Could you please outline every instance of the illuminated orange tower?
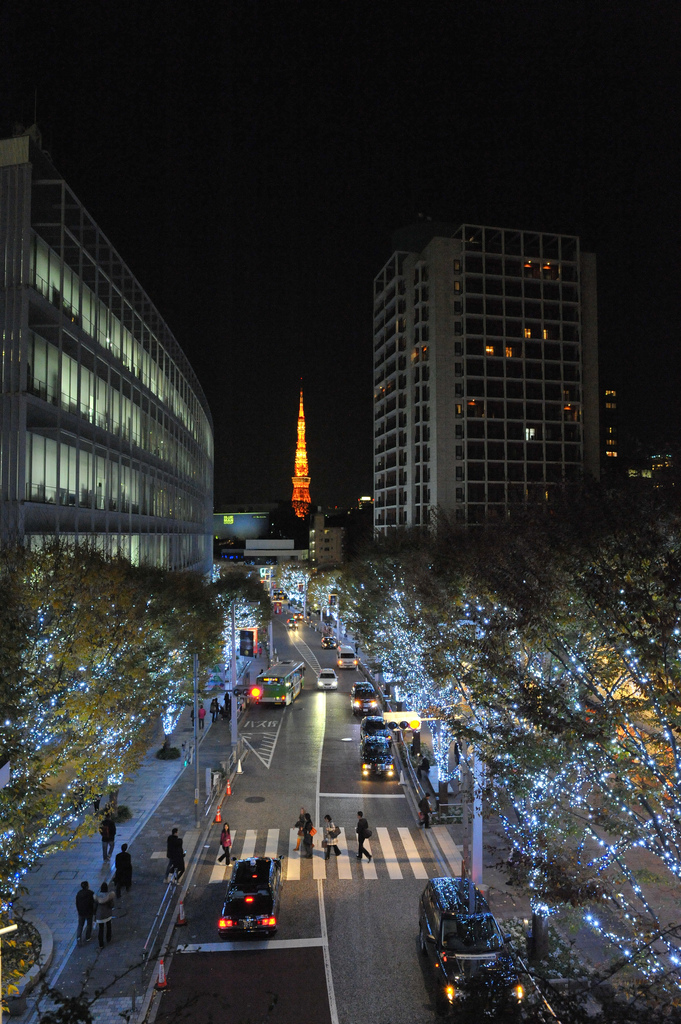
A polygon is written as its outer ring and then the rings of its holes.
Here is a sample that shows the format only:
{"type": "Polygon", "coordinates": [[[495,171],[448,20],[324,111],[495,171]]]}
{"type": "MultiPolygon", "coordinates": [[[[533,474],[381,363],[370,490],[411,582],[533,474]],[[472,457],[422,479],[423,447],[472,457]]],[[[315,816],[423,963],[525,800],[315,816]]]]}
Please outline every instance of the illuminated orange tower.
{"type": "Polygon", "coordinates": [[[295,459],[295,474],[292,478],[293,488],[292,503],[296,516],[303,518],[310,512],[311,503],[309,487],[311,481],[308,475],[308,464],[306,448],[304,408],[303,407],[303,391],[301,386],[297,434],[297,443],[295,459]]]}

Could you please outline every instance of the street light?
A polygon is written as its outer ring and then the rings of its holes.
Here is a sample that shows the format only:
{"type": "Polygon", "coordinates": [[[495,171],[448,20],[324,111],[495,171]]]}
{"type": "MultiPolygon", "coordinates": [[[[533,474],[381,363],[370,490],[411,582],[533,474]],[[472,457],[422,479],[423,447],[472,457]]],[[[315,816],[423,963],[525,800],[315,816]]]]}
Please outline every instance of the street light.
{"type": "MultiPolygon", "coordinates": [[[[2,987],[2,936],[16,931],[18,927],[16,924],[13,924],[0,929],[0,994],[2,987]]],[[[0,995],[0,1024],[2,1024],[2,1001],[0,995]]]]}

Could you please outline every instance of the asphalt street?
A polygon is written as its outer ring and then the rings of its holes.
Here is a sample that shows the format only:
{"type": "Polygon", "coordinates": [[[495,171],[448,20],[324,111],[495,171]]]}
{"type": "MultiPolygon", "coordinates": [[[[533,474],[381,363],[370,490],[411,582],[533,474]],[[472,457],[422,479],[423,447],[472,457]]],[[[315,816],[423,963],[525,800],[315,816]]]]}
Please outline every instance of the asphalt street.
{"type": "Polygon", "coordinates": [[[340,670],[338,692],[316,692],[317,668],[335,665],[335,651],[321,650],[319,634],[307,626],[291,634],[278,621],[275,628],[279,658],[304,658],[308,665],[305,688],[291,707],[255,706],[243,724],[243,734],[251,749],[222,813],[234,836],[233,855],[283,855],[284,884],[277,935],[270,942],[226,942],[216,930],[229,870],[217,863],[219,825],[215,825],[202,851],[186,897],[187,927],[175,933],[179,945],[168,963],[168,988],[158,1000],[158,1021],[191,1021],[202,1024],[227,1018],[234,1022],[300,1021],[301,1017],[337,1024],[411,1024],[435,1018],[432,986],[424,975],[417,947],[417,900],[427,878],[442,873],[398,781],[363,781],[359,753],[359,719],[352,716],[349,693],[356,671],[340,670]],[[318,833],[312,860],[295,853],[296,831],[293,827],[301,805],[310,811],[316,827],[327,812],[341,828],[341,856],[325,860],[318,833]],[[370,822],[372,862],[357,862],[355,822],[361,808],[370,822]]]}

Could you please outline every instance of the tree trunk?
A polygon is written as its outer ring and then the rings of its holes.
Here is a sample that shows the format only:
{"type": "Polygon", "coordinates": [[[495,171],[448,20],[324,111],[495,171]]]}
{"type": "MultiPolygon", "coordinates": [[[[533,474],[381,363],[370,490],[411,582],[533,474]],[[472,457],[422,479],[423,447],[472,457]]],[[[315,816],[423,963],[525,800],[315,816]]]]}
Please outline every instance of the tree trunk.
{"type": "Polygon", "coordinates": [[[548,917],[539,914],[533,913],[532,918],[532,926],[531,939],[529,951],[529,957],[531,961],[535,962],[543,960],[548,956],[549,950],[549,921],[548,917]]]}

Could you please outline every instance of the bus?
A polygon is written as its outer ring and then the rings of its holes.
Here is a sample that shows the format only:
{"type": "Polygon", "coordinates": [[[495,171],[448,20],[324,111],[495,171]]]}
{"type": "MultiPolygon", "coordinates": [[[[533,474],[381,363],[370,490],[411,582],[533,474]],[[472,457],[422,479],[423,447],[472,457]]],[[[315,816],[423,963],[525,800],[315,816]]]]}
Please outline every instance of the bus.
{"type": "Polygon", "coordinates": [[[290,705],[302,691],[305,668],[305,663],[290,660],[276,663],[259,674],[254,685],[250,688],[250,698],[252,703],[269,703],[285,705],[290,705]]]}

